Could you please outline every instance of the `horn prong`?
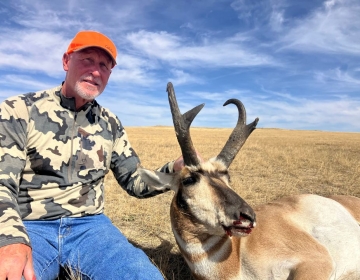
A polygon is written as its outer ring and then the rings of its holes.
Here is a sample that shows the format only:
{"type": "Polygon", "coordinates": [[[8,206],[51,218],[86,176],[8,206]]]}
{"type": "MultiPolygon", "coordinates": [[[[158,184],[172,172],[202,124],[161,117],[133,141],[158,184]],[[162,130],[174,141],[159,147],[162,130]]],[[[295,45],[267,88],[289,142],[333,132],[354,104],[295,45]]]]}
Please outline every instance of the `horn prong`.
{"type": "Polygon", "coordinates": [[[246,111],[244,106],[242,102],[237,99],[230,99],[225,102],[223,106],[230,104],[234,104],[237,106],[239,114],[238,119],[236,126],[230,135],[225,145],[222,150],[217,157],[217,159],[221,160],[228,168],[232,162],[241,148],[244,144],[249,136],[254,131],[259,120],[257,117],[251,124],[246,125],[246,111]]]}
{"type": "Polygon", "coordinates": [[[175,132],[176,132],[177,139],[181,149],[185,165],[195,165],[195,166],[199,165],[199,160],[198,158],[190,136],[190,127],[192,122],[196,116],[204,106],[206,104],[201,104],[197,106],[183,114],[180,112],[176,98],[175,93],[173,86],[170,81],[167,85],[167,89],[169,102],[173,120],[175,132]]]}

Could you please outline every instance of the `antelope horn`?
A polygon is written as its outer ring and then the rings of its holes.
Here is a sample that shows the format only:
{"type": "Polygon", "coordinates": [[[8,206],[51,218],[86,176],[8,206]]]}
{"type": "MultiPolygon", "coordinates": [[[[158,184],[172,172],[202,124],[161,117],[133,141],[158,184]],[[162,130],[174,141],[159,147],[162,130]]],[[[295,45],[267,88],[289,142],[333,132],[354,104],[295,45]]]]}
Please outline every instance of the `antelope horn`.
{"type": "Polygon", "coordinates": [[[200,111],[204,106],[204,104],[199,105],[183,114],[181,114],[178,106],[173,86],[170,81],[167,86],[168,97],[172,115],[175,130],[178,142],[180,146],[185,165],[189,166],[192,165],[197,166],[200,162],[197,156],[196,151],[193,145],[190,135],[189,129],[192,122],[195,117],[200,111]]]}
{"type": "Polygon", "coordinates": [[[225,106],[231,103],[236,105],[238,109],[239,114],[238,119],[236,126],[229,137],[225,145],[222,150],[217,157],[217,159],[222,160],[228,168],[239,151],[246,141],[250,134],[254,131],[259,120],[257,117],[251,124],[246,125],[246,111],[244,106],[240,100],[234,99],[230,99],[225,102],[223,106],[225,106]]]}

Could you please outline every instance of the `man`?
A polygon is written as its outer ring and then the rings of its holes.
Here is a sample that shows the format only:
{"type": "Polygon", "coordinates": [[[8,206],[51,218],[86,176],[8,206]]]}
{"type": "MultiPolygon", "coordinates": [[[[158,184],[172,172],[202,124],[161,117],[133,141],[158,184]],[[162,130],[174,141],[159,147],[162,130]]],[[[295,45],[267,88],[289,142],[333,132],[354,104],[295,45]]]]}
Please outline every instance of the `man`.
{"type": "MultiPolygon", "coordinates": [[[[0,280],[17,280],[23,277],[27,280],[40,279],[57,279],[61,267],[67,267],[81,274],[83,279],[162,279],[161,273],[151,263],[144,252],[132,246],[122,234],[103,213],[104,205],[104,178],[108,171],[112,170],[119,184],[131,195],[141,198],[153,196],[160,193],[143,182],[136,171],[139,159],[129,142],[127,135],[119,119],[107,109],[100,106],[95,100],[104,90],[116,61],[117,51],[113,42],[103,34],[93,31],[81,31],[74,37],[62,59],[63,68],[66,72],[65,82],[56,88],[22,95],[7,99],[0,105],[0,241],[0,280]]],[[[182,169],[182,157],[163,166],[160,170],[164,172],[172,172],[182,169]]]]}

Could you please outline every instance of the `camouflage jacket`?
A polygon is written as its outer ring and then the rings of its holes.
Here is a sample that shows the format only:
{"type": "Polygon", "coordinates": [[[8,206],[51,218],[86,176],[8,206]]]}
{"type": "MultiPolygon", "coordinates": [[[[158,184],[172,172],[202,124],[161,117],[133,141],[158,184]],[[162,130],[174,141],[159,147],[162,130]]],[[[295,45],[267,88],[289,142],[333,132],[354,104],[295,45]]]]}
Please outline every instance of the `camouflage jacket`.
{"type": "MultiPolygon", "coordinates": [[[[110,168],[118,182],[129,194],[141,198],[155,195],[159,193],[142,182],[136,170],[139,159],[129,142],[127,135],[119,119],[107,109],[102,107],[95,101],[86,104],[76,112],[74,99],[63,97],[60,86],[52,89],[18,96],[5,100],[0,106],[0,242],[0,246],[16,243],[22,243],[30,245],[29,239],[21,220],[39,220],[56,219],[62,217],[77,217],[96,214],[103,212],[104,204],[104,178],[110,168]]],[[[174,162],[170,162],[159,170],[165,172],[172,172],[174,162]]]]}

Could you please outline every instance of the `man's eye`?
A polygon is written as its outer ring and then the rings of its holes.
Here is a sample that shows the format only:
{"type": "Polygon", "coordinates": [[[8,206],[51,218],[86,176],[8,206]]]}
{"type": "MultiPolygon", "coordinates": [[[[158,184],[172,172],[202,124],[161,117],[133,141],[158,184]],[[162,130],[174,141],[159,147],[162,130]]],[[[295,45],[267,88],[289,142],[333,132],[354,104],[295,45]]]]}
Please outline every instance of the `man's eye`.
{"type": "Polygon", "coordinates": [[[93,60],[90,58],[85,58],[82,60],[85,65],[92,65],[93,64],[93,60]]]}
{"type": "Polygon", "coordinates": [[[102,63],[100,65],[103,70],[109,70],[109,69],[106,64],[102,63]]]}

